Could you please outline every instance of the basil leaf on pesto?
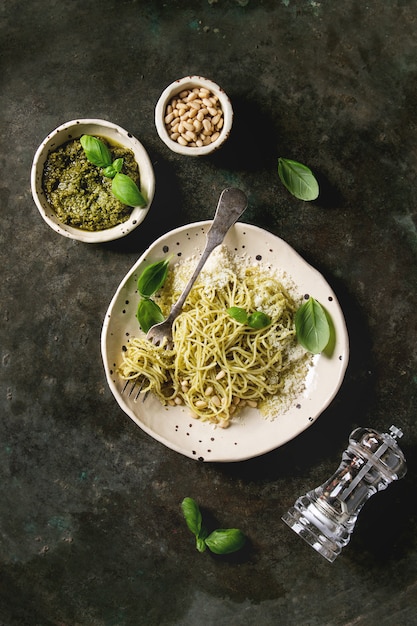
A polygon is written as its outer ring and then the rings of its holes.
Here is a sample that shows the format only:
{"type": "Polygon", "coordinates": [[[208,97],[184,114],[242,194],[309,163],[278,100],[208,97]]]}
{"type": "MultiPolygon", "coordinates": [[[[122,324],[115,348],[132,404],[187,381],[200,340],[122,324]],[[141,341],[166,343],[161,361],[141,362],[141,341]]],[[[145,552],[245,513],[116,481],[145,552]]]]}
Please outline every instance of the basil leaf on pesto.
{"type": "Polygon", "coordinates": [[[319,302],[310,296],[308,300],[296,311],[295,318],[295,324],[297,339],[300,344],[307,350],[315,354],[322,352],[326,347],[330,339],[330,325],[325,310],[319,302]]]}
{"type": "Polygon", "coordinates": [[[146,201],[143,195],[142,195],[134,181],[128,176],[119,172],[114,177],[112,181],[112,192],[119,201],[129,206],[136,207],[136,206],[143,207],[146,205],[146,201]]]}
{"type": "Polygon", "coordinates": [[[104,168],[103,173],[104,176],[110,178],[114,178],[117,172],[113,165],[113,164],[104,168]]]}
{"type": "Polygon", "coordinates": [[[143,332],[147,333],[150,328],[155,324],[162,322],[165,319],[163,315],[159,306],[153,301],[148,298],[145,298],[140,300],[138,305],[136,317],[143,332]]]}
{"type": "Polygon", "coordinates": [[[166,279],[169,267],[169,258],[155,262],[146,267],[140,275],[137,283],[139,294],[143,297],[150,297],[163,285],[166,279]]]}
{"type": "Polygon", "coordinates": [[[100,140],[95,137],[88,135],[84,135],[80,137],[80,142],[84,150],[86,156],[89,161],[96,166],[104,168],[112,164],[112,157],[110,149],[100,140]]]}
{"type": "Polygon", "coordinates": [[[306,201],[310,201],[316,199],[319,194],[319,185],[312,171],[306,166],[296,161],[279,157],[278,162],[278,174],[281,181],[288,191],[297,198],[306,201]]]}

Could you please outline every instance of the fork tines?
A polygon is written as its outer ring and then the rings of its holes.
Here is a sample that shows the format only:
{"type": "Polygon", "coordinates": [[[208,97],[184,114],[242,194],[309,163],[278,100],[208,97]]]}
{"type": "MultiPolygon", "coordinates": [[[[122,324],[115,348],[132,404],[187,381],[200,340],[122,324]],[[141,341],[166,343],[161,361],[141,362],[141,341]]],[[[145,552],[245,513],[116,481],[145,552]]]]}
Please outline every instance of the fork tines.
{"type": "MultiPolygon", "coordinates": [[[[133,398],[134,401],[137,401],[141,392],[146,379],[142,378],[143,379],[127,380],[122,390],[122,394],[127,394],[128,397],[132,396],[133,392],[135,394],[133,398]]],[[[145,393],[143,401],[147,398],[147,393],[145,393]]]]}

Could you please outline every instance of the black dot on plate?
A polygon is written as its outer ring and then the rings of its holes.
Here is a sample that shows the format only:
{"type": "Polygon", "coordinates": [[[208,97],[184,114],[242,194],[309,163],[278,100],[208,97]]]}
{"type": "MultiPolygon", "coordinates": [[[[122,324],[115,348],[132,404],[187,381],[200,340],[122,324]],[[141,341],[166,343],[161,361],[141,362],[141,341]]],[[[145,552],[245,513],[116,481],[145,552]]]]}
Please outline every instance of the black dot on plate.
{"type": "Polygon", "coordinates": [[[194,455],[196,455],[196,451],[193,450],[192,453],[194,455]]]}
{"type": "Polygon", "coordinates": [[[313,422],[314,420],[314,418],[312,417],[310,417],[308,418],[310,422],[313,422]]]}
{"type": "Polygon", "coordinates": [[[169,246],[165,245],[163,247],[163,252],[166,253],[169,251],[169,246]]]}
{"type": "Polygon", "coordinates": [[[333,301],[333,297],[331,296],[329,296],[328,299],[329,301],[333,301]]]}
{"type": "Polygon", "coordinates": [[[298,409],[302,408],[301,407],[301,404],[297,404],[296,407],[298,409]]]}
{"type": "Polygon", "coordinates": [[[198,457],[198,460],[203,462],[204,461],[204,457],[198,457]]]}
{"type": "Polygon", "coordinates": [[[262,255],[258,254],[259,255],[255,255],[257,256],[255,257],[257,261],[261,261],[262,259],[262,255]]]}
{"type": "Polygon", "coordinates": [[[304,297],[305,300],[308,300],[310,296],[308,295],[310,294],[305,294],[304,297]]]}

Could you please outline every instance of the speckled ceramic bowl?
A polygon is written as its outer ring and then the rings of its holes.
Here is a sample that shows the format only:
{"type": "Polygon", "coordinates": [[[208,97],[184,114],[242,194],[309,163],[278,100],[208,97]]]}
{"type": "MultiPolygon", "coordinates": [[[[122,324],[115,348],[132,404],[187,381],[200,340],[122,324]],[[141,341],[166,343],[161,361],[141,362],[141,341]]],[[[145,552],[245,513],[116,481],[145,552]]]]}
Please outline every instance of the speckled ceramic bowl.
{"type": "MultiPolygon", "coordinates": [[[[172,83],[164,89],[157,103],[155,110],[155,125],[160,138],[173,152],[189,156],[203,156],[212,153],[220,148],[230,135],[233,119],[233,111],[230,99],[221,87],[212,81],[200,76],[187,76],[172,83]],[[221,109],[220,124],[223,125],[219,128],[218,122],[212,125],[212,130],[207,130],[213,140],[207,145],[197,145],[193,135],[196,135],[199,144],[201,140],[200,137],[204,131],[205,118],[211,123],[216,115],[214,111],[212,115],[206,115],[200,120],[202,128],[198,129],[192,126],[197,119],[199,111],[192,111],[193,118],[184,120],[190,122],[190,126],[184,129],[183,133],[174,130],[171,124],[170,113],[168,107],[174,98],[181,98],[180,94],[194,89],[205,90],[217,99],[215,106],[221,109]],[[174,137],[178,134],[178,138],[174,137]]],[[[204,95],[198,99],[204,101],[204,95]]],[[[187,97],[183,101],[187,104],[187,97]]],[[[203,101],[200,110],[204,107],[203,101]]],[[[187,115],[185,108],[183,112],[187,115]]]]}
{"type": "Polygon", "coordinates": [[[66,237],[88,243],[100,243],[118,239],[125,236],[136,228],[144,219],[152,203],[155,187],[155,180],[153,168],[148,155],[142,144],[127,131],[117,125],[105,120],[95,119],[80,119],[64,123],[49,134],[40,145],[34,156],[31,173],[31,183],[32,195],[42,217],[49,226],[58,233],[66,237]],[[112,142],[132,151],[139,168],[141,191],[146,200],[146,207],[134,207],[128,220],[123,223],[107,229],[95,231],[82,230],[62,223],[48,202],[44,192],[42,184],[44,165],[49,153],[68,141],[82,136],[84,134],[106,137],[112,142]]]}

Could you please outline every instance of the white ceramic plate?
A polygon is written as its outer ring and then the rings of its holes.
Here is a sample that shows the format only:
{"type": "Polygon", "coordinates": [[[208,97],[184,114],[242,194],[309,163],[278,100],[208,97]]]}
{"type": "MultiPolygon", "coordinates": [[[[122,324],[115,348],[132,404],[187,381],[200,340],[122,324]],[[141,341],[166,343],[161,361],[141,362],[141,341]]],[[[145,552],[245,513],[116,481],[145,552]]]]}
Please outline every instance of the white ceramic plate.
{"type": "Polygon", "coordinates": [[[139,297],[136,289],[138,277],[146,265],[172,254],[185,258],[202,252],[211,221],[203,221],[180,227],[159,238],[148,248],[131,269],[121,283],[109,306],[103,325],[101,341],[102,356],[108,384],[118,403],[125,413],[148,434],[168,447],[192,459],[209,462],[228,462],[244,460],[264,454],[288,442],[310,426],[331,402],[342,384],[349,357],[349,343],[344,317],[334,292],[320,273],[311,266],[283,240],[258,227],[242,223],[234,224],[224,241],[230,251],[240,255],[244,253],[255,259],[272,264],[290,276],[299,294],[309,294],[322,303],[330,314],[335,328],[335,344],[331,354],[315,355],[307,377],[306,388],[296,400],[292,408],[272,419],[262,417],[257,409],[244,408],[238,420],[227,429],[217,428],[189,417],[188,410],[180,407],[164,407],[150,394],[144,403],[140,397],[138,401],[121,394],[124,384],[115,371],[121,359],[122,346],[126,345],[128,337],[138,333],[136,311],[139,297]]]}

